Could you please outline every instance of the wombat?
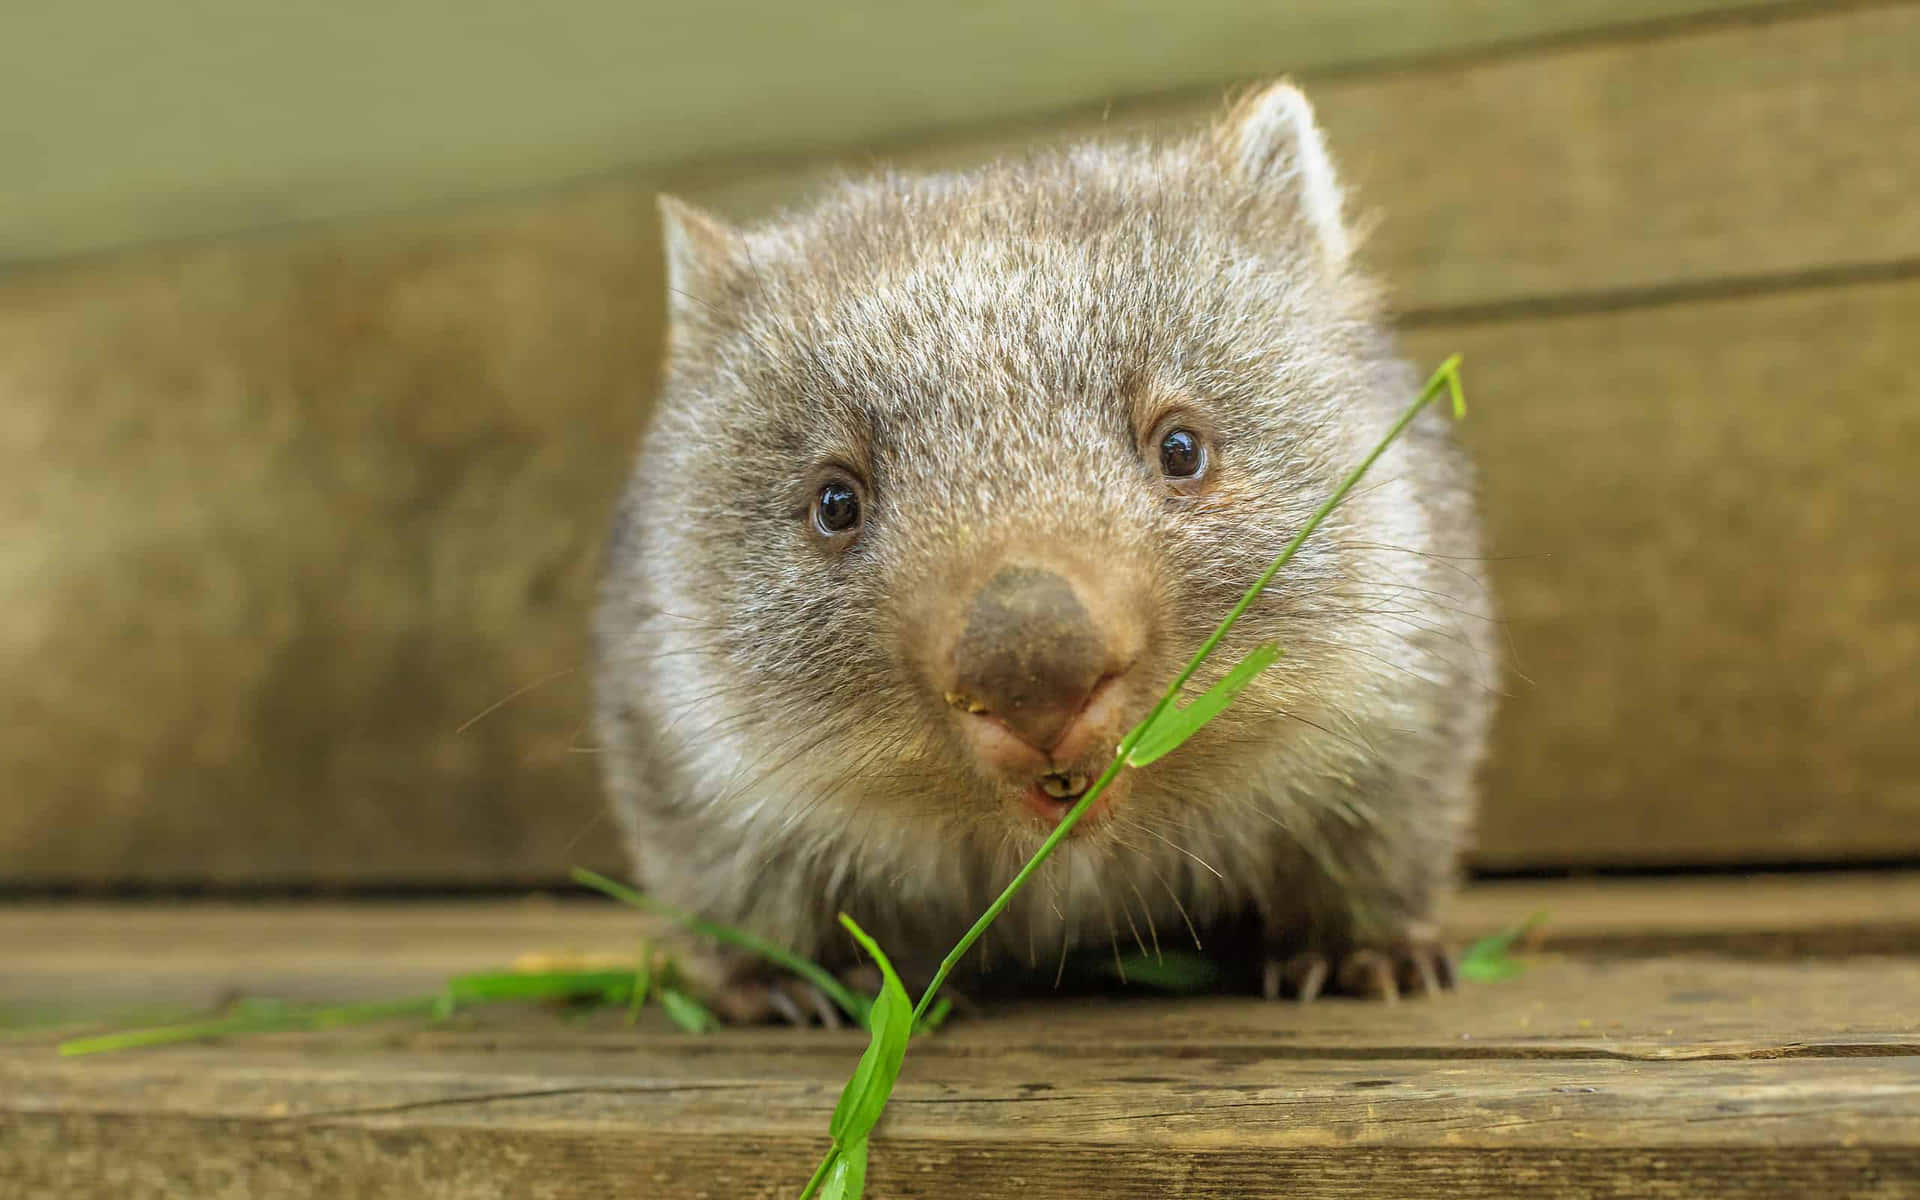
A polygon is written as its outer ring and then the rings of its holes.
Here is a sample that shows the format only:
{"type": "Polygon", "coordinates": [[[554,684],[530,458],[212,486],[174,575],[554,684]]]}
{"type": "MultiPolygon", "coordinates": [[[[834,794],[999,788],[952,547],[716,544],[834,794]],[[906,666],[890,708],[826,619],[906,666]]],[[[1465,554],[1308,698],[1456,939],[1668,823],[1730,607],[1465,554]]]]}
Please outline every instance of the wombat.
{"type": "MultiPolygon", "coordinates": [[[[1410,401],[1420,381],[1394,350],[1375,288],[1355,269],[1339,184],[1307,100],[1289,84],[1251,93],[1210,128],[1183,141],[1078,145],[962,172],[841,182],[810,208],[744,229],[663,197],[671,307],[664,385],[612,532],[596,625],[598,721],[607,781],[643,887],[663,900],[852,971],[857,949],[835,919],[847,912],[923,977],[1039,845],[1218,621],[1410,401]]],[[[1439,412],[1428,412],[1276,579],[1189,688],[1206,687],[1256,643],[1277,642],[1286,655],[1192,741],[1149,767],[1123,772],[983,940],[978,963],[1051,977],[1070,951],[1196,942],[1270,996],[1423,993],[1452,985],[1452,965],[1433,922],[1469,830],[1496,655],[1468,465],[1439,412]]],[[[683,966],[728,1019],[806,1018],[823,1007],[755,958],[711,946],[687,946],[683,966]]]]}

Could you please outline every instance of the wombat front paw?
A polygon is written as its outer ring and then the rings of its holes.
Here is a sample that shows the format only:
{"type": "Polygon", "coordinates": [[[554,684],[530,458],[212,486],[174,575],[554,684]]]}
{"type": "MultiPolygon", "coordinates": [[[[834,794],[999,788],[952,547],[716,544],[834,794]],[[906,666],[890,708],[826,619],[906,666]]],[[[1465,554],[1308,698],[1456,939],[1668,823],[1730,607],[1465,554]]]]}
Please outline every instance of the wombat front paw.
{"type": "Polygon", "coordinates": [[[1272,957],[1265,962],[1262,975],[1262,992],[1269,1001],[1287,997],[1306,1004],[1327,993],[1395,1001],[1402,996],[1433,995],[1455,987],[1456,973],[1452,952],[1445,944],[1429,939],[1414,939],[1381,948],[1358,948],[1348,951],[1335,962],[1317,951],[1302,952],[1283,960],[1272,957]]]}
{"type": "Polygon", "coordinates": [[[841,1028],[851,1020],[824,991],[807,981],[794,976],[783,975],[772,978],[750,976],[729,980],[716,987],[702,989],[701,997],[716,1015],[728,1024],[741,1025],[780,1023],[800,1027],[816,1025],[831,1029],[841,1028]]]}
{"type": "MultiPolygon", "coordinates": [[[[730,1024],[744,1025],[780,1023],[796,1027],[822,1027],[834,1030],[855,1022],[826,991],[792,974],[767,977],[755,974],[735,977],[702,991],[702,998],[718,1017],[730,1024]]],[[[882,974],[870,964],[861,964],[836,973],[838,978],[851,992],[867,1000],[879,994],[882,974]]],[[[941,994],[951,998],[953,1014],[966,1015],[975,1010],[968,998],[947,987],[941,994]]],[[[910,994],[916,994],[925,987],[910,976],[906,979],[910,994]]]]}

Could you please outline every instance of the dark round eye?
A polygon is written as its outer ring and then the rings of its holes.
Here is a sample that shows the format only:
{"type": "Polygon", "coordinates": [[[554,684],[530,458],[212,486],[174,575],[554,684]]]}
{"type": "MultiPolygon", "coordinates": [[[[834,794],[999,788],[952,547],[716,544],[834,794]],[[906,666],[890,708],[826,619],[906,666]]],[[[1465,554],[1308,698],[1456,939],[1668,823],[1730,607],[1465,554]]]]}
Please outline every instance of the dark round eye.
{"type": "Polygon", "coordinates": [[[821,532],[829,535],[847,532],[859,524],[861,513],[860,499],[854,488],[844,481],[835,480],[824,484],[816,497],[814,505],[814,520],[821,532]]]}
{"type": "Polygon", "coordinates": [[[1199,474],[1205,465],[1205,451],[1198,437],[1189,430],[1178,428],[1168,431],[1162,438],[1159,447],[1160,468],[1166,476],[1176,478],[1190,478],[1199,474]]]}

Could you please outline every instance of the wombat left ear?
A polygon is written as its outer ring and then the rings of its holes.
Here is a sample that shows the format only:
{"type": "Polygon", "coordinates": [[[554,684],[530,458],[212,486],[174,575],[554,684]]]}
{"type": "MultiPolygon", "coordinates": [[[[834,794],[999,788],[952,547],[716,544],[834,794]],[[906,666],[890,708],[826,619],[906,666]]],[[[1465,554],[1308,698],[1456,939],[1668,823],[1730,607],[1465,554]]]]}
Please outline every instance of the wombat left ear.
{"type": "Polygon", "coordinates": [[[720,219],[692,205],[666,194],[658,197],[666,268],[669,312],[675,325],[698,325],[720,301],[737,266],[739,235],[720,219]]]}
{"type": "Polygon", "coordinates": [[[1230,170],[1255,185],[1281,192],[1292,201],[1293,216],[1304,224],[1314,238],[1331,269],[1343,268],[1350,254],[1351,240],[1342,216],[1342,189],[1306,96],[1289,83],[1275,83],[1253,93],[1235,105],[1216,131],[1216,140],[1230,170]]]}

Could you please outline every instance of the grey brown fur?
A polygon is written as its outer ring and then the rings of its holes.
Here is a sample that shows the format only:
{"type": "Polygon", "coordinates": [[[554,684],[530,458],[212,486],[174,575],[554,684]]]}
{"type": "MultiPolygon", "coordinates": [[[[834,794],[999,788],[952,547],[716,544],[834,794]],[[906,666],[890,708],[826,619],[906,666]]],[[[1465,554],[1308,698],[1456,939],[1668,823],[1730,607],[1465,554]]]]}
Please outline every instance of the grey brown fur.
{"type": "MultiPolygon", "coordinates": [[[[599,722],[609,785],[643,885],[659,897],[841,966],[854,959],[834,916],[847,911],[902,957],[938,957],[1040,842],[1045,827],[1010,810],[1006,781],[981,770],[936,682],[955,609],[994,562],[1040,557],[1084,591],[1116,595],[1141,643],[1114,701],[1124,729],[1414,394],[1418,376],[1395,356],[1374,289],[1351,265],[1337,184],[1304,100],[1284,84],[1249,97],[1213,128],[1171,145],[1085,145],[960,173],[842,183],[811,208],[741,231],[667,203],[674,310],[667,377],[611,542],[597,625],[599,722]],[[1143,426],[1171,406],[1206,428],[1218,449],[1204,492],[1174,495],[1142,456],[1143,426]],[[807,515],[825,463],[851,469],[866,483],[865,523],[851,545],[825,545],[807,515]]],[[[1469,471],[1438,412],[1422,418],[1248,614],[1196,684],[1203,686],[1259,641],[1278,641],[1287,655],[1192,743],[1132,776],[1103,822],[1067,843],[987,937],[987,959],[1050,968],[1063,949],[1184,943],[1230,925],[1258,930],[1257,957],[1401,950],[1425,944],[1469,829],[1496,664],[1469,471]]],[[[754,965],[704,953],[695,972],[734,1016],[763,1016],[754,965]]]]}

